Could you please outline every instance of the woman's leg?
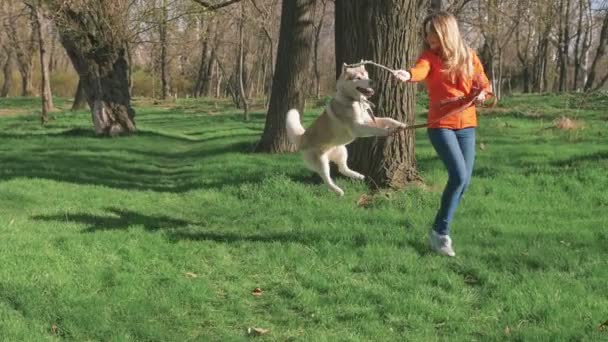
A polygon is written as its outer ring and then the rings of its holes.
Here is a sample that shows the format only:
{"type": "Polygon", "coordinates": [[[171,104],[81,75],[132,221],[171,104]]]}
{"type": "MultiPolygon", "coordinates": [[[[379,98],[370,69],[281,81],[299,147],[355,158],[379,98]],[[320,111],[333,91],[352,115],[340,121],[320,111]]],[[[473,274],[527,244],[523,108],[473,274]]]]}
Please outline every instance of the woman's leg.
{"type": "Polygon", "coordinates": [[[442,195],[440,207],[437,213],[433,227],[436,233],[440,235],[449,235],[450,227],[450,223],[464,191],[469,182],[474,158],[474,128],[472,132],[473,136],[471,140],[471,131],[465,132],[464,133],[448,129],[429,129],[428,133],[430,140],[438,155],[446,167],[448,172],[448,181],[446,186],[442,195]],[[461,141],[465,151],[461,150],[461,141]],[[470,145],[472,140],[472,150],[470,145]]]}
{"type": "Polygon", "coordinates": [[[473,170],[475,159],[475,148],[476,132],[475,128],[466,128],[459,130],[455,131],[457,139],[465,161],[465,165],[467,170],[467,179],[465,184],[462,190],[460,197],[462,197],[467,188],[470,183],[471,178],[473,170]]]}

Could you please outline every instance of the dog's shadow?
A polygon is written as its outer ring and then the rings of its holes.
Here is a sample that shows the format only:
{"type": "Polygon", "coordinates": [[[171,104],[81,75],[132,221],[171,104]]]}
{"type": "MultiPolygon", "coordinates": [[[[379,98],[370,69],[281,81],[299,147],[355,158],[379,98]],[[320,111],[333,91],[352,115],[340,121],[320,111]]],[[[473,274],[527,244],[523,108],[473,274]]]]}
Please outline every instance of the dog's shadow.
{"type": "MultiPolygon", "coordinates": [[[[318,174],[313,171],[309,171],[304,174],[294,175],[290,176],[291,180],[294,182],[309,185],[319,185],[324,184],[323,180],[318,174]]],[[[375,185],[368,176],[363,180],[356,180],[352,178],[346,176],[340,173],[337,166],[332,163],[330,166],[331,167],[330,172],[332,179],[337,180],[347,180],[355,182],[364,182],[371,189],[375,189],[375,185]]]]}

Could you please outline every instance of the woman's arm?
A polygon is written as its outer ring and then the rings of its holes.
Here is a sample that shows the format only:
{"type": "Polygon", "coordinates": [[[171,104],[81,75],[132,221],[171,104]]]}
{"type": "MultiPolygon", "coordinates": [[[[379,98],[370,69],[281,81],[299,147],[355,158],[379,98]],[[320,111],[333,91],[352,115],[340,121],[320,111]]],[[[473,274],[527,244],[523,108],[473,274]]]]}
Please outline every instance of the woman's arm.
{"type": "Polygon", "coordinates": [[[395,77],[401,81],[406,82],[408,81],[413,82],[418,82],[423,80],[427,77],[429,73],[431,68],[431,64],[430,59],[428,53],[424,52],[418,59],[414,66],[409,70],[398,70],[394,72],[395,77]]]}

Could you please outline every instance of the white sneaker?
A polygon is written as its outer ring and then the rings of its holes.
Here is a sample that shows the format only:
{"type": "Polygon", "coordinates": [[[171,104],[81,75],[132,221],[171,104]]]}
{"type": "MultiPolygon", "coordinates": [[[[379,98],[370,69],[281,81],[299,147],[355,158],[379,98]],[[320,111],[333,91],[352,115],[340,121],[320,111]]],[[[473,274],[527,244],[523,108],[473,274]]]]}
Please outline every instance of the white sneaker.
{"type": "Polygon", "coordinates": [[[455,253],[452,247],[452,242],[451,238],[447,235],[441,235],[432,230],[429,236],[430,244],[433,249],[440,254],[447,256],[454,257],[455,253]]]}

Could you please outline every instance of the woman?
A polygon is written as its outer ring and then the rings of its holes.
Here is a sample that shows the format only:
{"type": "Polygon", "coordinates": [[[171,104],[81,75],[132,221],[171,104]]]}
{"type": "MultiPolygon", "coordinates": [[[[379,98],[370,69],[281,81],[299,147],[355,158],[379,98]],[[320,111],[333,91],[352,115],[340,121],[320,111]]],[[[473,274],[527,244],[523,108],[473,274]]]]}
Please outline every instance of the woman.
{"type": "Polygon", "coordinates": [[[428,135],[435,150],[447,169],[448,173],[448,181],[443,193],[440,206],[436,216],[430,236],[431,247],[440,254],[448,256],[455,256],[450,235],[450,225],[455,211],[470,181],[475,158],[475,129],[477,122],[475,106],[471,106],[458,113],[444,115],[455,108],[448,101],[470,94],[473,87],[485,89],[475,98],[477,103],[482,103],[490,86],[478,56],[464,43],[459,31],[457,21],[451,14],[440,12],[428,17],[424,22],[424,27],[426,48],[414,66],[409,70],[397,70],[393,75],[399,80],[405,82],[425,81],[428,91],[429,100],[428,135]]]}

